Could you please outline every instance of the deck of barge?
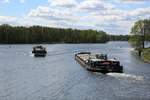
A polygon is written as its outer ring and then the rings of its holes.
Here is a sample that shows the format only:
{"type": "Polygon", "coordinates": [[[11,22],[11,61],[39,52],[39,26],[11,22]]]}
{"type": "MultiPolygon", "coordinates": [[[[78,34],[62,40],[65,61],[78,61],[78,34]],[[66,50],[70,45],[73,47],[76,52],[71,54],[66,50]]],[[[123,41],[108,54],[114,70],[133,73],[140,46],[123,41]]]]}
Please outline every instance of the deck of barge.
{"type": "Polygon", "coordinates": [[[77,55],[80,59],[81,60],[85,61],[84,62],[88,61],[88,60],[90,56],[90,54],[79,54],[77,55]]]}
{"type": "Polygon", "coordinates": [[[75,57],[76,60],[85,68],[90,71],[97,72],[101,72],[106,73],[106,70],[105,69],[97,68],[95,66],[95,68],[88,65],[87,63],[89,59],[90,58],[94,58],[92,59],[97,58],[93,55],[89,54],[77,54],[75,57]]]}

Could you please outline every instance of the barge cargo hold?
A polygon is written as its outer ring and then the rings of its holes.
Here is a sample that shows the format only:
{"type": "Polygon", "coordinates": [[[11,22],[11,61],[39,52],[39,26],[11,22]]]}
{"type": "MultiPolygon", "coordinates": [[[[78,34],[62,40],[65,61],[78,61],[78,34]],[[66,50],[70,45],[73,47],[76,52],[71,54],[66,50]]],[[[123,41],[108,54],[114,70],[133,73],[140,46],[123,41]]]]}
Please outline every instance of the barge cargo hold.
{"type": "Polygon", "coordinates": [[[33,48],[32,53],[33,53],[35,57],[45,57],[47,53],[46,48],[42,46],[36,46],[34,47],[33,48]]]}
{"type": "Polygon", "coordinates": [[[75,53],[75,57],[76,61],[77,61],[85,68],[90,71],[97,72],[106,73],[111,72],[115,72],[122,73],[123,71],[123,66],[120,65],[120,62],[115,59],[109,59],[108,60],[107,55],[101,54],[92,54],[89,52],[81,52],[76,54],[75,53]]]}

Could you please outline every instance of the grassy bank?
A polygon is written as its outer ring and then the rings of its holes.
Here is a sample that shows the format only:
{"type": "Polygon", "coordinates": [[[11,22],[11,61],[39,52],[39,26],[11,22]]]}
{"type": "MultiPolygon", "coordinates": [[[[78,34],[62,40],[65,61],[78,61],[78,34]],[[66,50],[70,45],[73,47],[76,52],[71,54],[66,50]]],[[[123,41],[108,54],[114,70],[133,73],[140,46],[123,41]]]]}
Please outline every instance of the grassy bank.
{"type": "Polygon", "coordinates": [[[145,62],[150,63],[150,47],[148,48],[146,48],[142,50],[142,58],[145,62]]]}

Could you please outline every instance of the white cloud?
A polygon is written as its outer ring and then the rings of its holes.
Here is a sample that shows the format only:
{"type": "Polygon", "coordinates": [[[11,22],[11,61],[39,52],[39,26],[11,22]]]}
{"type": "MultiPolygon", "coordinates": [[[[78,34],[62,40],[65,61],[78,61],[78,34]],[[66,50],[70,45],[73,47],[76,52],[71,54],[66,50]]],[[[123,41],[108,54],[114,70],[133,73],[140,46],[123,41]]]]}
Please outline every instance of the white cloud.
{"type": "Polygon", "coordinates": [[[104,1],[100,0],[88,0],[81,2],[78,7],[82,10],[89,11],[98,11],[103,10],[112,9],[115,7],[113,5],[109,3],[105,3],[104,1]]]}
{"type": "Polygon", "coordinates": [[[149,0],[120,0],[120,2],[125,3],[126,3],[139,4],[144,3],[149,0]]]}
{"type": "Polygon", "coordinates": [[[14,23],[16,21],[16,17],[6,16],[0,16],[0,24],[2,24],[9,23],[7,24],[11,23],[14,23]]]}
{"type": "Polygon", "coordinates": [[[52,27],[56,27],[56,23],[52,22],[52,21],[39,18],[35,18],[29,17],[25,16],[27,17],[21,17],[17,18],[19,17],[5,16],[0,16],[0,25],[3,24],[9,24],[14,26],[18,26],[19,25],[29,27],[27,26],[39,25],[52,27]]]}
{"type": "Polygon", "coordinates": [[[72,8],[70,7],[75,7],[77,3],[75,0],[48,0],[48,2],[49,2],[51,6],[61,7],[72,8]]]}
{"type": "Polygon", "coordinates": [[[150,7],[146,8],[140,8],[133,10],[129,12],[126,12],[126,18],[128,18],[128,20],[137,20],[143,18],[150,18],[150,7]]]}
{"type": "Polygon", "coordinates": [[[54,9],[44,6],[40,6],[36,9],[31,10],[29,14],[28,15],[28,16],[33,17],[39,17],[45,19],[57,21],[75,21],[76,19],[70,12],[57,10],[58,9],[54,9]]]}
{"type": "MultiPolygon", "coordinates": [[[[14,0],[0,0],[0,3],[9,3],[13,1],[14,0]]],[[[23,4],[23,2],[24,4],[26,0],[18,0],[19,2],[23,4]]]]}

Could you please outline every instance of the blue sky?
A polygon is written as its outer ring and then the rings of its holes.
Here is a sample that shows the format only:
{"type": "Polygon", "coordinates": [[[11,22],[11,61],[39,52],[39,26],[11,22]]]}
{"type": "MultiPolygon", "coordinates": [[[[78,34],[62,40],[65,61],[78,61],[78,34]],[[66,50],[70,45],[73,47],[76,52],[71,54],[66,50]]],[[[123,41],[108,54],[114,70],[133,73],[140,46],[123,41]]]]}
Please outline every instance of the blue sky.
{"type": "Polygon", "coordinates": [[[17,26],[20,25],[24,26],[39,25],[52,27],[71,28],[84,29],[88,29],[103,30],[110,34],[129,34],[130,30],[133,25],[135,21],[142,19],[146,19],[144,18],[150,19],[150,0],[0,0],[0,24],[8,24],[17,26]]]}

